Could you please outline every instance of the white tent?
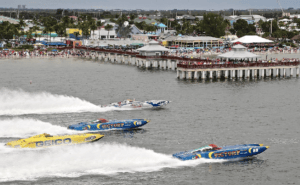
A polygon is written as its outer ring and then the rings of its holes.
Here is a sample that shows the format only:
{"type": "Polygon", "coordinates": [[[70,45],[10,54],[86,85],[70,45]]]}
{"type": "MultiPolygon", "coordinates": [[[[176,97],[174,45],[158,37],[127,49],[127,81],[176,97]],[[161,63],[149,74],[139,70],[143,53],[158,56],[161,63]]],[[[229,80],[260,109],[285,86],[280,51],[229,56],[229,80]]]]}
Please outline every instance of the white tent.
{"type": "Polygon", "coordinates": [[[256,35],[247,35],[245,36],[244,36],[238,39],[231,41],[229,42],[233,43],[240,42],[245,44],[252,43],[273,43],[273,41],[260,37],[256,35]]]}
{"type": "Polygon", "coordinates": [[[141,48],[137,49],[137,51],[151,52],[160,51],[160,52],[165,51],[170,51],[170,50],[160,45],[159,44],[157,41],[151,41],[150,40],[149,45],[147,45],[141,48]]]}
{"type": "Polygon", "coordinates": [[[246,51],[247,48],[241,45],[237,45],[231,48],[233,49],[231,51],[217,56],[217,58],[224,58],[237,59],[254,58],[261,58],[261,56],[253,54],[253,53],[246,51]]]}
{"type": "Polygon", "coordinates": [[[39,43],[36,43],[32,45],[36,46],[43,46],[45,44],[39,43]]]}

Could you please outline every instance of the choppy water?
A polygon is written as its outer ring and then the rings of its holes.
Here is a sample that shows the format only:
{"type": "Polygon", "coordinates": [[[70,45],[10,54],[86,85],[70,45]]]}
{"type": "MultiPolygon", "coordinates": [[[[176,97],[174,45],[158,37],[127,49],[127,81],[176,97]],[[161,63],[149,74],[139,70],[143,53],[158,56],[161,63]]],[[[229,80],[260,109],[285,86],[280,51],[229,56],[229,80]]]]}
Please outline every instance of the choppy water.
{"type": "Polygon", "coordinates": [[[299,78],[285,79],[274,79],[203,82],[177,80],[174,71],[144,70],[131,66],[71,59],[28,59],[24,60],[0,60],[0,183],[11,184],[173,184],[300,184],[299,141],[300,82],[299,78]],[[92,120],[100,117],[110,119],[148,118],[152,121],[139,130],[128,132],[117,131],[104,133],[105,137],[96,143],[81,145],[34,150],[30,149],[21,150],[7,148],[3,145],[9,141],[41,133],[62,134],[75,132],[65,129],[68,125],[83,121],[92,120]],[[172,153],[195,148],[212,143],[222,145],[249,143],[262,143],[271,147],[252,160],[237,161],[199,160],[184,162],[171,157],[172,153]],[[118,111],[98,106],[123,99],[134,98],[138,100],[166,99],[172,101],[166,108],[155,110],[134,110],[118,111]]]}

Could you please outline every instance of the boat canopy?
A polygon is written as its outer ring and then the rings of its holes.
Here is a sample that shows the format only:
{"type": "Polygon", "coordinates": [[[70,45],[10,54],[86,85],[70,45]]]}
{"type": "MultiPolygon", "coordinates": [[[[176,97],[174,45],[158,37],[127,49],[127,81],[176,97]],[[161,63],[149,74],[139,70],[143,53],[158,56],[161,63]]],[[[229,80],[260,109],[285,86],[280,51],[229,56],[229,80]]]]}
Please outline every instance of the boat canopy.
{"type": "Polygon", "coordinates": [[[202,152],[210,150],[214,149],[213,148],[213,147],[206,145],[208,146],[201,147],[192,151],[193,152],[200,152],[198,151],[202,152]]]}
{"type": "Polygon", "coordinates": [[[193,152],[200,152],[198,151],[203,152],[204,152],[212,150],[219,150],[222,149],[217,146],[218,145],[213,144],[208,145],[203,147],[201,147],[192,151],[193,152]]]}
{"type": "Polygon", "coordinates": [[[101,118],[98,119],[90,122],[93,123],[95,124],[96,123],[104,123],[109,122],[105,119],[101,118]]]}
{"type": "Polygon", "coordinates": [[[99,120],[99,123],[104,123],[109,122],[105,119],[101,118],[97,119],[99,120]]]}

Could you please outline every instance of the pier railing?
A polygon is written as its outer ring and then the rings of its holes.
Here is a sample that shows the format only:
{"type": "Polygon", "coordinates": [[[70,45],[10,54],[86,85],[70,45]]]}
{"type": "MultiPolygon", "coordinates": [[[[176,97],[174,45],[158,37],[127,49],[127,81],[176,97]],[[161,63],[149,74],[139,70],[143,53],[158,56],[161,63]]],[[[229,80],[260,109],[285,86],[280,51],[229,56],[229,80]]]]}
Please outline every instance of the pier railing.
{"type": "MultiPolygon", "coordinates": [[[[283,66],[295,66],[299,65],[299,61],[298,59],[294,59],[291,61],[287,61],[283,62],[281,61],[275,62],[263,63],[260,61],[252,63],[242,63],[232,64],[234,63],[226,64],[216,64],[215,65],[216,61],[207,59],[193,58],[189,58],[166,55],[146,56],[141,55],[140,56],[138,52],[129,51],[125,51],[120,49],[112,49],[96,48],[92,48],[80,46],[75,46],[75,49],[85,50],[90,51],[94,51],[106,53],[112,53],[122,55],[130,55],[137,58],[146,59],[151,59],[174,60],[178,62],[177,67],[186,68],[186,69],[190,69],[223,68],[231,68],[252,67],[262,67],[283,66]]],[[[70,49],[74,49],[72,46],[70,47],[58,47],[57,49],[61,50],[70,49]]]]}
{"type": "Polygon", "coordinates": [[[267,63],[248,63],[230,64],[203,64],[197,65],[191,64],[193,65],[187,64],[177,64],[178,69],[179,68],[192,69],[206,69],[219,68],[217,69],[224,68],[235,68],[252,67],[263,67],[288,66],[299,66],[300,62],[299,61],[295,61],[293,62],[285,62],[267,63]]]}

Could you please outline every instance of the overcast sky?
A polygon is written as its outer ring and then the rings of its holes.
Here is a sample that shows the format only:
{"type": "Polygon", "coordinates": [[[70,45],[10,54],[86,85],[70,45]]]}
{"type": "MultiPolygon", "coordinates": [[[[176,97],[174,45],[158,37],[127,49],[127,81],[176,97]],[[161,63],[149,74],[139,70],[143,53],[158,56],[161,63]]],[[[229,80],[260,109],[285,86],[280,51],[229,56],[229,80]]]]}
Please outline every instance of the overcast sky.
{"type": "MultiPolygon", "coordinates": [[[[0,0],[0,7],[11,8],[9,7],[17,8],[18,5],[26,5],[26,8],[46,8],[55,9],[59,8],[82,9],[143,9],[147,10],[151,9],[160,10],[171,9],[212,10],[220,10],[233,8],[236,9],[248,9],[255,8],[259,9],[268,8],[266,9],[280,8],[276,0],[0,0]]],[[[294,7],[295,9],[300,8],[300,0],[280,0],[281,4],[284,8],[294,7]]]]}

